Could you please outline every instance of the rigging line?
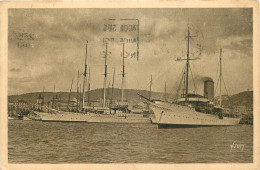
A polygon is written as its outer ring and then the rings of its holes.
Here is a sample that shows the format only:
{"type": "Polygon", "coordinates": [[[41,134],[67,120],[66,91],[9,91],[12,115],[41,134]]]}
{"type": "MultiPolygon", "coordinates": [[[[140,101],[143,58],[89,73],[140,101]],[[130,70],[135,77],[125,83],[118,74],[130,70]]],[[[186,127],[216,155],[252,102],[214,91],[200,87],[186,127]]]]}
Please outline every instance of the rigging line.
{"type": "Polygon", "coordinates": [[[219,69],[220,65],[220,61],[218,61],[218,65],[216,74],[215,78],[216,76],[215,80],[217,80],[218,76],[219,69]]]}
{"type": "MultiPolygon", "coordinates": [[[[180,77],[177,82],[180,82],[179,86],[177,90],[177,92],[178,94],[178,90],[181,88],[183,81],[184,79],[185,81],[185,73],[187,65],[186,66],[186,63],[183,71],[180,77]]],[[[174,88],[173,86],[172,90],[174,88]]]]}
{"type": "Polygon", "coordinates": [[[227,91],[226,85],[222,74],[222,78],[224,86],[228,96],[229,96],[228,89],[227,91]]]}
{"type": "Polygon", "coordinates": [[[150,83],[150,78],[148,82],[144,87],[143,85],[141,89],[143,89],[149,91],[150,83]]]}
{"type": "MultiPolygon", "coordinates": [[[[147,82],[146,86],[144,86],[144,89],[148,91],[150,91],[150,86],[151,80],[149,78],[148,84],[147,82]]],[[[156,84],[152,84],[153,87],[159,87],[154,85],[156,84]]],[[[154,78],[153,77],[153,79],[154,79],[154,78]]]]}
{"type": "MultiPolygon", "coordinates": [[[[182,85],[182,82],[184,78],[184,76],[182,76],[182,78],[178,87],[177,92],[175,96],[175,99],[177,99],[179,95],[182,96],[179,94],[183,94],[181,93],[180,93],[178,89],[180,89],[182,85]]],[[[181,88],[181,90],[182,90],[182,89],[181,88]]]]}
{"type": "MultiPolygon", "coordinates": [[[[153,88],[151,89],[157,89],[157,92],[162,92],[160,90],[161,90],[161,86],[162,84],[157,83],[153,83],[157,81],[154,81],[159,79],[154,78],[154,75],[153,77],[153,81],[152,86],[153,88]],[[158,90],[159,90],[159,91],[158,91],[158,90]]],[[[149,81],[149,91],[150,89],[150,82],[152,81],[149,81]]]]}
{"type": "Polygon", "coordinates": [[[224,86],[228,96],[228,99],[231,105],[232,105],[232,101],[231,96],[230,96],[226,87],[226,85],[222,74],[222,78],[224,86]]]}
{"type": "Polygon", "coordinates": [[[215,95],[217,90],[220,77],[218,77],[217,81],[216,88],[214,92],[215,95]]]}
{"type": "MultiPolygon", "coordinates": [[[[223,75],[222,73],[220,78],[222,78],[225,89],[228,96],[229,96],[228,90],[227,91],[226,85],[224,80],[223,75]]],[[[222,62],[222,68],[224,68],[224,62],[222,62]]],[[[223,61],[223,58],[222,61],[223,61]]],[[[222,69],[223,70],[223,69],[222,69]]],[[[223,72],[223,71],[222,72],[223,72]]]]}
{"type": "Polygon", "coordinates": [[[198,92],[196,84],[194,80],[193,75],[190,64],[189,65],[189,66],[192,78],[195,89],[196,94],[198,92]]]}
{"type": "MultiPolygon", "coordinates": [[[[163,77],[161,76],[163,75],[168,72],[170,72],[168,71],[172,68],[169,66],[164,72],[160,72],[160,74],[156,76],[157,75],[154,76],[153,74],[153,79],[156,80],[159,78],[163,77]]],[[[144,86],[142,86],[143,88],[148,90],[150,85],[150,81],[148,81],[148,83],[144,86]]],[[[157,88],[158,86],[156,84],[152,84],[154,85],[152,86],[157,88]]]]}
{"type": "MultiPolygon", "coordinates": [[[[178,88],[177,88],[177,92],[175,96],[175,99],[177,99],[177,97],[178,97],[179,93],[178,92],[181,87],[183,82],[183,80],[185,75],[184,74],[187,66],[186,64],[184,70],[183,69],[182,76],[180,77],[181,78],[179,82],[180,82],[178,88]],[[183,76],[184,75],[184,76],[183,76]]],[[[171,91],[173,91],[171,90],[171,91]]]]}

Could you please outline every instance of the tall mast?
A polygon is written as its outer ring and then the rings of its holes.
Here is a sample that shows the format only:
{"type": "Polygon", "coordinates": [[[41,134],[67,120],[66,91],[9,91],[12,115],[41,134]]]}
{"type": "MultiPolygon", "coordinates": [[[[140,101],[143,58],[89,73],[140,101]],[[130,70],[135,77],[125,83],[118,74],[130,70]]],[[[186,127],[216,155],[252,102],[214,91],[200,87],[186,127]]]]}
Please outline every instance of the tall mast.
{"type": "Polygon", "coordinates": [[[79,108],[79,72],[78,70],[78,74],[77,85],[77,111],[79,108]]]}
{"type": "Polygon", "coordinates": [[[189,64],[189,51],[190,41],[189,43],[190,39],[189,41],[190,36],[189,27],[188,28],[188,38],[187,51],[187,55],[186,70],[186,81],[184,82],[186,82],[185,86],[186,84],[185,93],[185,102],[188,102],[188,78],[189,64]]]}
{"type": "Polygon", "coordinates": [[[122,84],[121,88],[122,92],[122,96],[121,101],[123,106],[124,98],[124,92],[125,78],[125,72],[124,57],[124,42],[123,44],[123,54],[122,55],[123,59],[122,57],[123,61],[122,76],[122,84]]]}
{"type": "Polygon", "coordinates": [[[88,87],[88,104],[90,107],[90,66],[89,68],[89,74],[88,87]]]}
{"type": "Polygon", "coordinates": [[[104,81],[104,87],[103,85],[104,92],[103,107],[107,106],[106,105],[106,90],[107,76],[107,44],[106,42],[106,46],[105,59],[105,66],[104,81]]]}
{"type": "Polygon", "coordinates": [[[83,91],[82,104],[83,112],[84,110],[84,106],[85,92],[85,85],[87,70],[87,49],[88,41],[87,41],[86,45],[86,49],[85,64],[85,69],[83,74],[84,78],[83,83],[83,91]]]}
{"type": "Polygon", "coordinates": [[[191,59],[190,56],[190,39],[192,36],[190,35],[189,26],[188,29],[188,34],[187,39],[188,37],[187,46],[187,58],[183,59],[177,59],[177,61],[184,60],[186,60],[186,65],[184,70],[183,81],[184,79],[184,84],[183,93],[181,97],[184,97],[185,95],[185,103],[189,102],[188,101],[188,90],[189,86],[188,88],[189,80],[189,71],[190,67],[189,62],[191,60],[196,60],[199,58],[191,59]]]}
{"type": "Polygon", "coordinates": [[[149,101],[151,98],[152,86],[152,76],[151,74],[150,86],[149,97],[149,101]]]}
{"type": "Polygon", "coordinates": [[[55,94],[55,83],[54,85],[54,93],[53,97],[52,108],[54,108],[54,102],[55,96],[54,98],[55,94]]]}
{"type": "Polygon", "coordinates": [[[69,109],[70,98],[72,89],[73,82],[73,78],[72,81],[69,95],[67,107],[69,109]]]}
{"type": "Polygon", "coordinates": [[[80,107],[81,105],[81,85],[80,83],[79,92],[79,108],[82,108],[80,107]]]}
{"type": "Polygon", "coordinates": [[[106,100],[106,106],[109,107],[110,107],[110,99],[111,95],[109,91],[110,87],[110,81],[108,81],[107,90],[106,94],[107,92],[107,96],[108,100],[106,100]]]}
{"type": "MultiPolygon", "coordinates": [[[[186,96],[185,93],[186,82],[184,81],[186,80],[185,76],[185,72],[186,70],[184,72],[183,84],[184,86],[183,85],[184,88],[182,90],[182,96],[180,97],[185,97],[186,96]]],[[[186,67],[184,68],[186,69],[186,67]]]]}
{"type": "Polygon", "coordinates": [[[222,105],[222,97],[221,90],[221,86],[222,82],[221,84],[222,76],[222,50],[220,47],[220,108],[222,105]]]}
{"type": "Polygon", "coordinates": [[[42,101],[42,105],[44,105],[44,91],[45,87],[43,85],[43,90],[42,101]]]}
{"type": "Polygon", "coordinates": [[[112,85],[112,91],[111,95],[110,108],[112,107],[113,101],[113,96],[114,86],[115,72],[115,66],[114,68],[113,78],[112,85]]]}
{"type": "Polygon", "coordinates": [[[165,87],[164,100],[166,101],[167,100],[166,87],[166,80],[165,83],[165,87]]]}

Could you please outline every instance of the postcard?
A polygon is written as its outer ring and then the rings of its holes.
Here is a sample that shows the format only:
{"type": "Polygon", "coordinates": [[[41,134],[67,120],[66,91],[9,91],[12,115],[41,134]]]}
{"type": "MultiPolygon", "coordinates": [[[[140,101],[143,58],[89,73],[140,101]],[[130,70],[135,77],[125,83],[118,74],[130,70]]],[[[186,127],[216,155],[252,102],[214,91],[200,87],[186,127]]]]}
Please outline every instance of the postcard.
{"type": "Polygon", "coordinates": [[[8,169],[192,169],[259,169],[259,47],[259,3],[255,1],[184,1],[92,2],[1,2],[1,9],[1,134],[1,169],[8,169]]]}

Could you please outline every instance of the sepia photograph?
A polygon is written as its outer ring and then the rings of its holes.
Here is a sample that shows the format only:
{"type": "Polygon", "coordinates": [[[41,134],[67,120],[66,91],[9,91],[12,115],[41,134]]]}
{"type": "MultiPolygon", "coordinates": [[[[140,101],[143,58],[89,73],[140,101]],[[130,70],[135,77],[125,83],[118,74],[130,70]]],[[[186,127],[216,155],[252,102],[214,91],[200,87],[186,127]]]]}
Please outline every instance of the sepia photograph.
{"type": "Polygon", "coordinates": [[[254,62],[259,61],[254,59],[254,7],[189,8],[179,7],[146,8],[134,7],[86,8],[44,8],[8,8],[7,13],[7,73],[7,111],[6,115],[7,127],[7,164],[157,164],[226,163],[254,163],[254,107],[255,88],[254,81],[254,62]]]}

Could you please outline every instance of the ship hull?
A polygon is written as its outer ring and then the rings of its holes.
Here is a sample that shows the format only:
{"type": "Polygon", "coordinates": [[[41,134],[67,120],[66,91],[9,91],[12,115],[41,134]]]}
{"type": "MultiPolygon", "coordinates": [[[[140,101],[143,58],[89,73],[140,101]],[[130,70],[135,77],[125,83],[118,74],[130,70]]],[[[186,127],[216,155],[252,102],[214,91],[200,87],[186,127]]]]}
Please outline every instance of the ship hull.
{"type": "Polygon", "coordinates": [[[92,113],[88,113],[82,114],[84,113],[63,112],[59,112],[57,113],[38,113],[38,114],[43,122],[81,122],[104,123],[150,123],[150,118],[141,116],[143,115],[125,114],[102,114],[92,113]]]}
{"type": "Polygon", "coordinates": [[[240,118],[236,118],[226,117],[221,118],[217,115],[212,114],[208,114],[195,111],[195,109],[191,107],[174,104],[168,105],[166,106],[162,104],[158,104],[154,103],[151,102],[151,108],[155,114],[156,119],[159,128],[178,127],[190,127],[211,126],[226,126],[235,125],[239,124],[240,120],[240,118]]]}
{"type": "Polygon", "coordinates": [[[91,113],[87,114],[91,117],[88,121],[89,122],[98,123],[102,122],[109,123],[150,123],[150,118],[146,117],[143,117],[143,115],[135,114],[100,114],[91,113]]]}
{"type": "Polygon", "coordinates": [[[158,126],[158,128],[189,128],[204,127],[210,127],[215,125],[198,125],[184,124],[165,124],[159,123],[158,126]]]}
{"type": "Polygon", "coordinates": [[[20,116],[15,117],[9,116],[8,115],[8,120],[22,120],[22,117],[20,116]]]}
{"type": "Polygon", "coordinates": [[[24,116],[23,115],[23,120],[26,121],[32,121],[32,119],[28,118],[30,117],[24,116]]]}
{"type": "Polygon", "coordinates": [[[42,122],[88,122],[88,119],[91,117],[86,114],[81,113],[65,112],[60,111],[56,113],[41,113],[43,112],[37,113],[40,117],[42,122]]]}
{"type": "Polygon", "coordinates": [[[16,117],[8,117],[8,120],[22,120],[20,118],[16,117]]]}

